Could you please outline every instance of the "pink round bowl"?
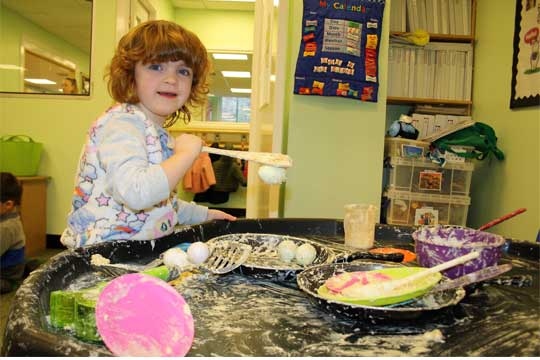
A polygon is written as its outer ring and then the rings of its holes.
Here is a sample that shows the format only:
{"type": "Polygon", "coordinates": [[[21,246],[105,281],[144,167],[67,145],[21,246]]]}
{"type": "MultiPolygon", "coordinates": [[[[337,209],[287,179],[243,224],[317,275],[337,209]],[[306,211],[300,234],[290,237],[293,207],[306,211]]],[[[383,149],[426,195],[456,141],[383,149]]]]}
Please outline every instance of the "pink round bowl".
{"type": "Polygon", "coordinates": [[[432,267],[469,253],[474,250],[480,252],[480,256],[477,258],[444,271],[443,274],[449,278],[453,279],[481,269],[485,267],[496,265],[501,256],[503,247],[505,240],[502,236],[465,227],[449,225],[435,225],[433,226],[424,226],[413,232],[412,236],[415,241],[415,249],[419,265],[425,267],[432,267]]]}

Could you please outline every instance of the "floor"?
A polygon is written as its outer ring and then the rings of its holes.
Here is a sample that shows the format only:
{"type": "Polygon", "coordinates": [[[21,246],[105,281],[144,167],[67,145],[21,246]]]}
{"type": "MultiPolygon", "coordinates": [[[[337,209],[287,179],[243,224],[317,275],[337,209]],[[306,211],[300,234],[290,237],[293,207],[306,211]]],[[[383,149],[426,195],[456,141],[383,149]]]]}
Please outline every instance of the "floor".
{"type": "MultiPolygon", "coordinates": [[[[9,293],[0,295],[0,349],[1,349],[3,342],[4,335],[4,331],[9,313],[10,307],[15,294],[16,290],[9,293]]],[[[39,263],[43,263],[47,261],[51,257],[66,249],[46,249],[44,252],[35,256],[31,257],[31,259],[38,259],[39,263]]]]}

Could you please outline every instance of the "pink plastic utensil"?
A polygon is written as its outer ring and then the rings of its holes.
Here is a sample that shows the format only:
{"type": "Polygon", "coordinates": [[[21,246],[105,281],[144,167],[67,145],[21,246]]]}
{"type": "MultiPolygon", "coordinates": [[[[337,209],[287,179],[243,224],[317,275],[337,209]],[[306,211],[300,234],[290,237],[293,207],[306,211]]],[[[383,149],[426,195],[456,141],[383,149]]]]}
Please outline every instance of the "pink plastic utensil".
{"type": "Polygon", "coordinates": [[[526,208],[521,208],[514,211],[499,218],[493,220],[481,226],[478,230],[482,231],[492,227],[504,221],[513,217],[526,211],[526,208]]]}
{"type": "Polygon", "coordinates": [[[98,331],[108,349],[116,356],[185,356],[191,348],[194,336],[194,321],[189,307],[182,296],[171,286],[165,282],[151,276],[139,273],[133,273],[120,276],[109,283],[103,290],[98,299],[96,306],[96,323],[98,331]]]}

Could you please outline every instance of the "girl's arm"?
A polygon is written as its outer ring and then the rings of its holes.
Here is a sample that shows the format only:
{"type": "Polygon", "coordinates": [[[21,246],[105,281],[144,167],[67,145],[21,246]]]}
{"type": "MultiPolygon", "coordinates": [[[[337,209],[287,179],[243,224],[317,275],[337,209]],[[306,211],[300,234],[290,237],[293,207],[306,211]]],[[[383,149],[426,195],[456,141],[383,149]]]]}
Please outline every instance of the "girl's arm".
{"type": "Polygon", "coordinates": [[[161,163],[161,167],[163,168],[169,184],[169,190],[171,191],[175,189],[180,181],[191,167],[199,155],[202,148],[202,140],[197,136],[189,134],[182,134],[175,139],[174,153],[172,156],[161,163]]]}
{"type": "Polygon", "coordinates": [[[148,160],[148,156],[145,137],[145,122],[132,117],[124,116],[116,119],[112,119],[106,123],[100,131],[96,147],[100,161],[100,166],[105,173],[106,186],[109,193],[113,195],[117,202],[123,204],[134,210],[141,210],[151,207],[168,198],[170,194],[168,179],[160,164],[151,164],[148,160]]]}

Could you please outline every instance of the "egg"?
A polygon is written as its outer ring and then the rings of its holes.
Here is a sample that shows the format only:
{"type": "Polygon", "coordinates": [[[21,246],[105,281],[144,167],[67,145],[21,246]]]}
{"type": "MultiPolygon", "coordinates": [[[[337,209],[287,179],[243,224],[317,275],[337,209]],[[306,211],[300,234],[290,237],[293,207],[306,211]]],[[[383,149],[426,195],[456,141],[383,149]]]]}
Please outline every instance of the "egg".
{"type": "Polygon", "coordinates": [[[308,265],[312,263],[315,259],[317,254],[315,247],[312,245],[307,243],[303,243],[305,244],[300,245],[296,251],[295,261],[300,265],[308,265]]]}
{"type": "Polygon", "coordinates": [[[177,247],[166,250],[163,254],[163,262],[165,266],[171,267],[182,268],[191,265],[190,261],[189,261],[187,253],[181,249],[177,247]]]}
{"type": "Polygon", "coordinates": [[[286,262],[291,262],[295,257],[297,249],[298,246],[292,241],[290,240],[285,240],[280,242],[277,248],[278,252],[278,255],[281,261],[286,262]]]}
{"type": "Polygon", "coordinates": [[[207,260],[210,254],[209,248],[207,244],[203,242],[195,242],[188,247],[187,252],[188,260],[192,263],[197,265],[202,263],[207,260]]]}
{"type": "Polygon", "coordinates": [[[263,181],[268,184],[280,184],[286,180],[286,169],[278,167],[264,165],[259,167],[258,174],[263,181]]]}

